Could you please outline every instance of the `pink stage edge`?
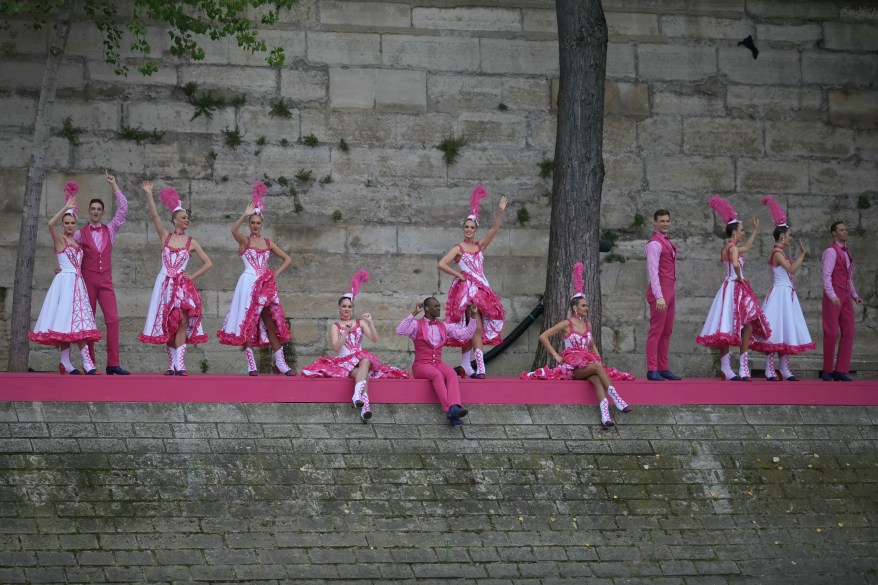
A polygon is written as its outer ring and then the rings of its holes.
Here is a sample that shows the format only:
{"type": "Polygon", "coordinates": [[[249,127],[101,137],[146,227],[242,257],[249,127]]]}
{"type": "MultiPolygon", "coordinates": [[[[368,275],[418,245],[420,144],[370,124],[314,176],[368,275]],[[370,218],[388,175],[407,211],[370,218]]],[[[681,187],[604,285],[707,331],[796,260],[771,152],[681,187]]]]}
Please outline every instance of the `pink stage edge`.
{"type": "MultiPolygon", "coordinates": [[[[252,377],[241,375],[191,375],[185,378],[156,375],[106,376],[76,376],[42,373],[0,373],[0,401],[73,402],[203,402],[248,403],[290,402],[299,403],[342,403],[350,400],[353,380],[317,379],[271,375],[252,377]]],[[[726,382],[710,379],[692,379],[679,382],[651,382],[643,380],[617,383],[617,388],[631,405],[718,405],[722,404],[847,405],[878,405],[878,380],[858,380],[849,383],[806,380],[795,382],[726,382]]],[[[595,404],[597,399],[589,383],[574,381],[525,381],[513,378],[496,377],[483,380],[460,380],[464,404],[595,404]]],[[[436,399],[427,382],[422,380],[376,380],[369,383],[371,403],[437,403],[436,399]]]]}

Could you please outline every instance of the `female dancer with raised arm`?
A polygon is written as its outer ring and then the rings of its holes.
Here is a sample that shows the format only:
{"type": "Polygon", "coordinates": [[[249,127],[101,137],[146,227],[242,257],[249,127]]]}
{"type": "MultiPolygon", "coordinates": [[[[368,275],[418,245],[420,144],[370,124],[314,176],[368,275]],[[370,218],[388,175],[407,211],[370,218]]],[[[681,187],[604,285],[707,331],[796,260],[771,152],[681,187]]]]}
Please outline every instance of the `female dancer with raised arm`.
{"type": "Polygon", "coordinates": [[[779,370],[783,380],[797,381],[789,366],[789,356],[816,349],[816,344],[812,341],[793,282],[794,276],[802,266],[806,252],[800,239],[798,243],[799,256],[794,263],[785,253],[792,241],[792,233],[787,223],[785,214],[772,196],[764,196],[763,205],[769,206],[776,227],[773,234],[775,243],[768,262],[772,272],[773,282],[762,308],[764,314],[771,327],[771,336],[766,339],[754,335],[750,345],[752,349],[766,354],[765,376],[770,381],[778,380],[775,364],[775,353],[779,354],[779,370]]]}
{"type": "Polygon", "coordinates": [[[291,258],[273,242],[261,235],[264,224],[264,197],[267,191],[265,184],[257,183],[253,188],[252,201],[231,228],[232,235],[239,245],[239,252],[244,264],[244,271],[239,278],[222,330],[216,332],[221,344],[243,347],[249,376],[257,376],[256,363],[252,348],[270,346],[274,357],[276,372],[289,376],[295,375],[295,371],[287,365],[283,353],[282,344],[290,340],[291,334],[278,293],[276,278],[291,265],[291,258]],[[272,252],[283,260],[275,273],[269,267],[269,262],[272,252]],[[240,227],[247,218],[250,235],[246,237],[240,233],[240,227]]]}
{"type": "Polygon", "coordinates": [[[760,223],[756,217],[752,218],[753,232],[745,244],[741,245],[745,232],[743,224],[738,221],[736,212],[729,202],[717,196],[713,196],[708,203],[726,224],[725,231],[728,240],[721,252],[721,260],[726,272],[725,279],[716,295],[700,335],[696,336],[696,343],[706,347],[718,347],[721,353],[721,378],[729,381],[750,380],[748,351],[751,334],[766,338],[771,336],[771,329],[761,310],[757,299],[749,282],[743,277],[744,254],[751,249],[760,223]],[[732,370],[729,349],[733,344],[740,346],[739,375],[732,370]]]}
{"type": "Polygon", "coordinates": [[[483,350],[483,345],[496,345],[502,341],[501,335],[505,319],[505,312],[499,297],[492,289],[484,274],[484,252],[493,240],[499,230],[508,201],[505,196],[500,197],[499,210],[488,233],[477,242],[474,238],[479,225],[478,220],[480,203],[487,195],[485,188],[478,184],[471,193],[470,212],[463,224],[464,240],[452,248],[438,263],[439,270],[455,277],[448,290],[446,309],[446,318],[449,324],[464,322],[467,308],[471,304],[475,304],[481,315],[473,338],[469,340],[448,339],[445,345],[462,347],[461,366],[466,374],[472,378],[484,379],[486,374],[483,350]],[[471,366],[472,356],[476,360],[477,368],[474,372],[471,366]],[[453,261],[457,263],[459,270],[455,270],[449,265],[453,261]]]}
{"type": "Polygon", "coordinates": [[[59,370],[61,374],[82,374],[70,361],[70,343],[76,343],[79,348],[85,373],[91,375],[97,373],[86,343],[98,341],[103,337],[97,327],[89,302],[87,290],[81,272],[83,250],[73,237],[77,227],[77,206],[75,196],[78,191],[78,183],[68,182],[65,188],[66,198],[64,206],[49,220],[48,225],[59,267],[48,290],[33,330],[28,334],[29,339],[39,344],[58,347],[60,351],[59,370]],[[62,234],[57,232],[55,225],[62,220],[62,234]]]}
{"type": "Polygon", "coordinates": [[[612,399],[618,410],[627,414],[634,409],[624,401],[610,381],[634,380],[634,375],[604,366],[593,338],[591,326],[587,319],[589,308],[584,295],[583,264],[578,262],[573,269],[573,283],[575,292],[570,301],[571,317],[554,325],[539,336],[539,340],[558,365],[552,369],[546,366],[532,372],[523,372],[519,378],[529,380],[587,380],[594,386],[599,400],[599,409],[601,416],[601,424],[604,429],[615,426],[609,412],[608,396],[612,399]],[[551,342],[551,338],[559,333],[563,336],[565,348],[559,356],[551,342]]]}
{"type": "Polygon", "coordinates": [[[185,235],[191,224],[188,213],[181,205],[177,191],[169,187],[160,191],[160,198],[170,212],[174,232],[168,232],[160,219],[153,196],[153,183],[146,180],[140,183],[146,195],[149,212],[159,238],[162,242],[162,266],[156,279],[143,332],[138,337],[142,343],[166,345],[169,361],[169,365],[165,375],[188,376],[185,365],[185,353],[187,344],[205,343],[208,339],[202,328],[202,303],[200,295],[193,282],[212,268],[212,262],[197,241],[185,235]],[[190,252],[194,252],[202,262],[202,266],[192,274],[185,272],[190,256],[190,252]]]}
{"type": "Polygon", "coordinates": [[[368,391],[368,379],[382,378],[399,379],[411,378],[409,372],[381,363],[375,355],[362,349],[362,341],[364,336],[376,343],[379,338],[370,313],[363,313],[360,319],[353,320],[354,300],[362,284],[368,281],[370,274],[362,269],[356,272],[352,280],[349,292],[343,294],[338,301],[339,320],[328,326],[328,338],[333,351],[337,353],[335,357],[324,356],[302,369],[302,375],[309,377],[342,378],[351,377],[355,382],[352,403],[354,407],[360,408],[360,417],[365,424],[372,416],[368,391]]]}

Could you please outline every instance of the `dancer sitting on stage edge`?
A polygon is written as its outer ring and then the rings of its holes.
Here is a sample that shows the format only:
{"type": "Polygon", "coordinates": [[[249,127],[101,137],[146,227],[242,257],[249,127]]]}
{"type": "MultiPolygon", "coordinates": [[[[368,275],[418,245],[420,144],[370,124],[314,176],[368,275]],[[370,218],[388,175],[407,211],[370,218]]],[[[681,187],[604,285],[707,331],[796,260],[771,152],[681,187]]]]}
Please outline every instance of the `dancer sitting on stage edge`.
{"type": "Polygon", "coordinates": [[[442,350],[448,339],[468,339],[473,336],[480,315],[476,306],[471,304],[467,311],[470,322],[465,326],[462,322],[454,323],[444,323],[438,320],[441,309],[439,301],[433,297],[428,297],[421,303],[416,304],[410,315],[406,316],[396,329],[397,334],[409,337],[414,343],[415,354],[412,370],[414,378],[430,380],[433,389],[452,426],[463,424],[461,418],[467,415],[468,411],[462,406],[458,376],[453,368],[442,362],[442,350]],[[424,318],[414,319],[423,310],[424,318]]]}
{"type": "Polygon", "coordinates": [[[614,426],[614,422],[610,415],[607,396],[611,397],[619,411],[627,413],[633,410],[622,398],[610,381],[634,380],[632,374],[605,367],[598,352],[588,320],[588,304],[584,296],[583,263],[577,263],[573,269],[573,283],[575,292],[570,301],[571,317],[554,325],[539,336],[539,340],[558,364],[554,369],[546,366],[532,372],[523,372],[519,378],[527,380],[588,380],[594,387],[599,400],[599,409],[601,416],[601,424],[604,429],[614,426]],[[559,333],[563,335],[565,348],[559,356],[551,342],[551,338],[559,333]]]}
{"type": "Polygon", "coordinates": [[[481,315],[473,339],[450,339],[446,345],[462,348],[461,365],[465,374],[473,378],[485,378],[486,373],[482,346],[499,344],[502,340],[501,335],[505,319],[505,312],[499,297],[492,289],[484,274],[484,252],[490,244],[499,230],[507,203],[507,197],[501,197],[493,223],[488,233],[479,241],[474,240],[478,225],[480,200],[488,196],[483,186],[479,185],[472,191],[470,205],[471,211],[463,224],[464,240],[452,248],[438,263],[439,270],[455,277],[449,288],[446,307],[446,314],[448,323],[460,323],[464,321],[467,307],[474,302],[481,315]],[[449,267],[452,260],[458,264],[459,272],[449,267]],[[471,365],[472,357],[476,362],[477,367],[474,372],[471,365]]]}
{"type": "Polygon", "coordinates": [[[75,197],[79,186],[74,181],[66,184],[66,203],[47,223],[60,269],[56,274],[48,290],[34,328],[28,335],[29,339],[42,345],[57,346],[60,350],[59,373],[82,374],[72,364],[70,357],[70,343],[78,344],[86,374],[92,375],[97,372],[86,343],[101,340],[102,335],[96,326],[94,316],[88,301],[88,295],[81,271],[83,250],[74,238],[77,222],[75,197]],[[54,226],[62,219],[63,230],[60,235],[54,226]]]}
{"type": "Polygon", "coordinates": [[[185,365],[185,353],[187,344],[205,343],[208,339],[202,328],[202,303],[200,295],[193,282],[213,267],[211,261],[198,242],[185,234],[191,224],[188,213],[181,205],[178,193],[172,187],[161,190],[160,197],[170,212],[174,231],[169,233],[163,225],[157,211],[152,192],[153,186],[152,181],[142,181],[141,186],[146,195],[149,212],[162,245],[162,265],[154,285],[143,333],[138,336],[140,342],[157,345],[165,344],[168,353],[169,365],[165,375],[188,376],[185,365]],[[202,260],[202,266],[191,275],[185,272],[192,251],[202,260]]]}
{"type": "Polygon", "coordinates": [[[233,237],[239,245],[239,252],[244,264],[244,270],[238,280],[232,300],[221,330],[217,331],[217,336],[221,344],[243,347],[249,376],[257,376],[257,369],[253,348],[270,346],[273,353],[275,371],[289,376],[295,375],[295,371],[287,365],[284,357],[282,345],[291,339],[291,334],[279,296],[276,278],[291,265],[291,257],[269,239],[262,236],[265,206],[263,198],[268,190],[263,183],[257,183],[253,188],[252,201],[231,228],[233,237]],[[269,262],[272,252],[283,260],[276,272],[270,269],[269,262]],[[246,237],[240,233],[240,227],[247,218],[250,235],[246,237]]]}
{"type": "Polygon", "coordinates": [[[354,300],[362,284],[369,280],[369,272],[361,269],[354,274],[349,292],[343,294],[338,302],[339,320],[329,325],[328,336],[331,347],[338,354],[334,357],[324,356],[302,369],[302,374],[307,377],[354,378],[355,382],[351,405],[360,409],[360,418],[365,424],[372,416],[368,390],[368,379],[384,378],[389,379],[410,379],[409,372],[381,363],[375,355],[362,349],[363,336],[376,343],[379,338],[370,313],[363,313],[360,319],[353,320],[354,300]]]}

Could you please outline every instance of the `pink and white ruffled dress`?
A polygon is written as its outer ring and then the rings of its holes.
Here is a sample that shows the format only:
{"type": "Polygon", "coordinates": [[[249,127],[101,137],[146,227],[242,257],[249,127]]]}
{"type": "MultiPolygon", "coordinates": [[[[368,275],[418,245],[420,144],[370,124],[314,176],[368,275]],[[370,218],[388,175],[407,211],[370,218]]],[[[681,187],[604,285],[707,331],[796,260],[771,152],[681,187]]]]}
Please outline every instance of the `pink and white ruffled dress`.
{"type": "MultiPolygon", "coordinates": [[[[408,379],[412,375],[407,371],[381,363],[375,355],[362,349],[363,329],[358,319],[355,324],[347,334],[338,355],[334,357],[324,356],[304,368],[301,373],[307,377],[340,378],[347,378],[361,360],[366,359],[370,360],[370,378],[401,379],[408,379]]],[[[345,335],[343,326],[339,322],[333,323],[341,337],[345,335]]]]}
{"type": "MultiPolygon", "coordinates": [[[[505,310],[498,295],[493,291],[483,272],[484,256],[480,245],[477,241],[478,250],[474,253],[466,252],[461,246],[461,254],[457,261],[460,271],[468,277],[462,281],[456,278],[452,281],[448,293],[446,307],[446,323],[463,323],[467,308],[472,302],[477,306],[482,318],[483,326],[482,340],[484,345],[496,345],[502,342],[501,335],[505,320],[505,310]]],[[[448,338],[445,346],[454,347],[464,347],[469,341],[448,338]]]]}
{"type": "Polygon", "coordinates": [[[208,339],[202,328],[202,303],[200,294],[191,279],[183,275],[190,257],[189,249],[192,239],[188,238],[183,248],[173,248],[168,243],[173,234],[168,234],[162,250],[162,266],[154,285],[143,333],[137,336],[142,343],[161,345],[172,341],[183,319],[183,311],[189,312],[186,324],[186,344],[206,343],[208,339]]]}
{"type": "Polygon", "coordinates": [[[276,333],[281,343],[285,343],[291,339],[291,332],[280,301],[274,272],[269,268],[270,251],[270,241],[266,238],[266,249],[258,249],[251,247],[250,238],[247,238],[247,246],[241,255],[244,265],[244,271],[239,278],[232,300],[221,330],[217,331],[219,342],[224,345],[259,347],[269,346],[270,342],[265,324],[260,317],[266,307],[275,325],[276,333]]]}
{"type": "Polygon", "coordinates": [[[97,328],[84,281],[81,274],[82,248],[67,243],[63,251],[55,253],[61,270],[55,276],[48,290],[34,328],[28,335],[29,339],[42,345],[55,346],[79,342],[99,341],[103,336],[97,328]]]}
{"type": "MultiPolygon", "coordinates": [[[[696,343],[706,347],[723,347],[741,345],[741,329],[751,323],[753,337],[769,338],[771,334],[771,328],[761,309],[757,298],[748,282],[739,282],[732,263],[727,260],[722,262],[726,270],[726,277],[713,302],[700,335],[696,336],[696,343]]],[[[743,255],[739,255],[739,264],[743,278],[744,260],[743,255]]],[[[731,243],[725,249],[729,249],[736,244],[731,243]]]]}
{"type": "MultiPolygon", "coordinates": [[[[764,314],[771,327],[771,334],[769,338],[754,337],[750,343],[750,348],[763,353],[798,354],[815,349],[816,345],[812,340],[793,283],[792,275],[781,265],[772,265],[773,285],[767,296],[762,308],[764,314]]],[[[792,263],[788,257],[787,262],[792,263]]]]}
{"type": "MultiPolygon", "coordinates": [[[[590,325],[584,335],[574,330],[572,320],[568,319],[570,326],[570,333],[564,339],[565,347],[561,354],[563,362],[552,369],[546,366],[531,372],[524,372],[520,375],[520,379],[529,380],[572,380],[574,369],[583,368],[595,363],[602,363],[600,357],[589,349],[593,340],[592,331],[590,325]]],[[[612,381],[626,381],[636,379],[632,374],[620,371],[614,368],[604,366],[605,370],[612,381]]]]}

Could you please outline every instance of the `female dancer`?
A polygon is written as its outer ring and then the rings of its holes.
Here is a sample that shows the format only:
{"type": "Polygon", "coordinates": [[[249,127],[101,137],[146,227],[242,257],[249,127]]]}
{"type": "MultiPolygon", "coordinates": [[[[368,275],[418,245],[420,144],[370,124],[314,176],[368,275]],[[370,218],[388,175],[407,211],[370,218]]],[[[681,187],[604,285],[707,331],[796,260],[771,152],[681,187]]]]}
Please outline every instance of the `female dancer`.
{"type": "Polygon", "coordinates": [[[741,380],[750,381],[748,350],[751,334],[767,338],[771,336],[771,329],[761,310],[750,284],[743,276],[744,254],[751,249],[760,223],[756,217],[752,218],[753,232],[744,245],[740,245],[745,235],[744,225],[737,220],[737,214],[729,202],[714,195],[708,203],[726,223],[725,233],[729,239],[721,253],[721,260],[726,270],[726,277],[714,300],[700,335],[696,337],[696,343],[706,347],[718,347],[721,353],[721,379],[733,381],[741,380]],[[740,345],[739,376],[731,369],[730,345],[740,345]]]}
{"type": "Polygon", "coordinates": [[[331,347],[338,354],[334,357],[324,356],[302,369],[302,375],[309,377],[341,378],[348,377],[354,378],[355,383],[352,401],[354,407],[360,408],[360,417],[365,424],[372,416],[366,380],[379,378],[405,379],[410,378],[409,372],[381,363],[375,355],[362,349],[362,342],[364,335],[374,342],[378,342],[378,335],[369,313],[363,313],[358,321],[353,319],[353,303],[361,285],[368,281],[370,274],[361,268],[353,277],[350,291],[342,295],[338,302],[339,320],[329,325],[328,336],[331,347]]]}
{"type": "Polygon", "coordinates": [[[101,340],[103,334],[98,330],[88,299],[87,289],[81,274],[82,249],[73,237],[77,224],[75,195],[78,191],[78,183],[70,182],[65,186],[66,198],[64,206],[49,220],[48,226],[60,270],[56,274],[48,290],[34,328],[28,335],[30,340],[43,345],[56,346],[60,349],[59,372],[63,374],[82,374],[70,361],[70,343],[76,343],[79,348],[86,374],[92,375],[96,374],[95,366],[88,350],[87,343],[101,340]],[[63,231],[60,235],[54,226],[62,220],[63,231]]]}
{"type": "Polygon", "coordinates": [[[267,191],[265,184],[257,183],[252,190],[253,201],[248,205],[243,214],[231,227],[232,235],[239,245],[239,252],[244,264],[244,271],[239,278],[231,304],[224,321],[223,328],[216,333],[221,344],[243,347],[249,376],[257,376],[257,369],[252,347],[271,346],[275,362],[274,370],[289,376],[295,375],[295,371],[287,365],[283,353],[282,344],[290,340],[291,334],[278,294],[276,278],[291,265],[291,258],[273,242],[261,235],[264,222],[264,197],[267,191]],[[271,252],[280,257],[282,262],[277,271],[273,272],[268,266],[271,252]],[[239,230],[247,217],[250,233],[248,237],[243,236],[239,230]]]}
{"type": "Polygon", "coordinates": [[[607,395],[611,397],[618,410],[627,414],[634,409],[624,401],[610,381],[634,380],[632,374],[605,367],[602,362],[593,338],[591,327],[587,319],[589,308],[584,295],[583,264],[578,262],[573,269],[573,281],[575,293],[570,301],[571,317],[558,323],[541,334],[538,339],[558,364],[555,368],[544,367],[532,372],[523,372],[519,378],[529,380],[588,380],[594,387],[598,396],[602,427],[606,429],[615,425],[610,415],[607,395]],[[563,335],[565,349],[559,355],[552,345],[551,338],[559,333],[563,335]]]}
{"type": "Polygon", "coordinates": [[[505,312],[499,297],[492,289],[483,272],[484,251],[490,244],[499,230],[508,200],[503,195],[499,202],[499,210],[488,233],[479,241],[473,240],[477,231],[480,201],[488,196],[483,186],[477,185],[472,192],[470,202],[471,212],[463,223],[464,240],[452,248],[438,263],[438,269],[455,277],[449,288],[446,307],[446,318],[449,323],[464,322],[467,306],[475,303],[481,315],[473,338],[469,340],[449,339],[445,344],[462,348],[461,365],[465,374],[473,378],[485,379],[483,345],[496,345],[502,341],[501,335],[505,319],[505,312]],[[473,354],[477,365],[475,373],[470,365],[473,354]],[[459,272],[450,267],[452,260],[458,264],[459,272]]]}
{"type": "Polygon", "coordinates": [[[187,344],[205,343],[208,339],[202,328],[202,303],[200,295],[193,282],[212,268],[212,262],[197,241],[185,235],[190,223],[188,213],[181,205],[178,193],[172,188],[165,188],[160,193],[160,198],[169,210],[174,228],[173,232],[168,232],[163,225],[157,211],[152,191],[153,185],[151,181],[142,181],[141,186],[146,195],[149,212],[162,245],[162,266],[156,279],[143,332],[138,337],[141,342],[155,345],[166,344],[170,366],[164,375],[188,376],[185,365],[185,353],[187,344]],[[185,272],[190,256],[190,251],[195,253],[202,262],[202,266],[192,274],[185,272]]]}
{"type": "Polygon", "coordinates": [[[772,382],[778,380],[775,369],[775,351],[779,356],[779,368],[782,379],[789,381],[797,381],[789,366],[789,355],[801,353],[815,349],[816,345],[811,339],[805,319],[793,283],[793,277],[802,265],[805,255],[805,249],[800,239],[798,243],[799,255],[794,264],[784,251],[792,243],[792,234],[787,224],[785,213],[771,196],[764,196],[763,205],[769,205],[776,227],[773,235],[776,243],[769,259],[769,265],[772,271],[773,284],[763,305],[762,310],[771,326],[771,336],[767,339],[754,336],[751,347],[755,350],[766,354],[765,377],[772,382]]]}

